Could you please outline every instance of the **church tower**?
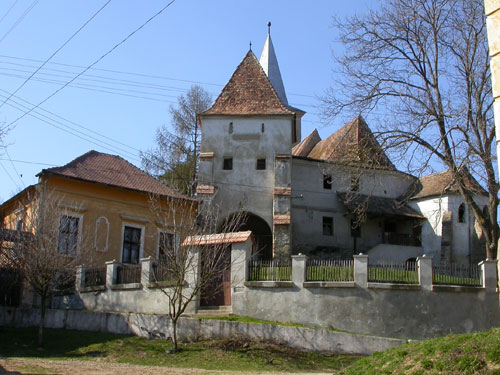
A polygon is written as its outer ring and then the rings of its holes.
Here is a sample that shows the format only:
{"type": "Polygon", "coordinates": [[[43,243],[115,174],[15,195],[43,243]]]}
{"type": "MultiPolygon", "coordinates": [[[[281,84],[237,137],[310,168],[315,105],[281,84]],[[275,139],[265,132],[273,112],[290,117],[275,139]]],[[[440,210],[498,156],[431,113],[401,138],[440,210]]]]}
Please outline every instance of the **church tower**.
{"type": "Polygon", "coordinates": [[[214,207],[218,207],[221,222],[240,210],[247,214],[247,220],[240,230],[252,230],[256,239],[258,256],[262,258],[284,258],[291,255],[291,152],[293,145],[300,141],[300,121],[305,112],[289,106],[270,34],[269,32],[259,62],[251,49],[247,53],[210,109],[199,114],[199,122],[202,132],[197,194],[203,200],[211,199],[214,207]]]}

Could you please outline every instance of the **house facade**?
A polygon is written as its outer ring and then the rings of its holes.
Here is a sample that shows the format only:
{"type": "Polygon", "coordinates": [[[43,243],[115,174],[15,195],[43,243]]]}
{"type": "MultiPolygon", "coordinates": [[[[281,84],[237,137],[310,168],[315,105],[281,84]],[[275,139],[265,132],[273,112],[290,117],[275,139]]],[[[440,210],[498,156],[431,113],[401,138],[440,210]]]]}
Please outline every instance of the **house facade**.
{"type": "Polygon", "coordinates": [[[23,190],[0,206],[0,223],[4,234],[0,241],[11,242],[16,231],[30,231],[31,212],[36,211],[33,207],[40,203],[40,196],[44,194],[55,204],[49,204],[50,211],[46,215],[57,216],[60,223],[59,243],[55,245],[60,253],[87,252],[94,264],[102,265],[107,261],[113,260],[126,264],[137,264],[141,258],[151,257],[157,259],[161,256],[162,246],[178,242],[175,227],[176,217],[160,216],[152,208],[151,202],[153,198],[165,207],[169,205],[179,205],[178,215],[194,219],[197,205],[195,201],[170,189],[120,157],[91,151],[60,167],[45,169],[38,174],[39,182],[23,190]]]}
{"type": "MultiPolygon", "coordinates": [[[[210,200],[220,211],[219,217],[223,220],[238,211],[245,211],[249,217],[240,230],[252,230],[257,244],[255,255],[261,258],[287,258],[293,254],[302,253],[318,257],[345,259],[359,253],[368,254],[373,261],[392,261],[403,262],[425,254],[440,260],[457,263],[475,263],[485,258],[484,243],[480,231],[448,172],[419,178],[397,170],[380,146],[364,119],[359,116],[322,141],[316,129],[302,140],[301,119],[305,112],[289,105],[271,38],[268,34],[260,59],[250,50],[238,66],[212,107],[199,115],[202,136],[197,193],[201,200],[210,200]]],[[[487,205],[487,197],[479,187],[475,200],[481,205],[487,205]]]]}

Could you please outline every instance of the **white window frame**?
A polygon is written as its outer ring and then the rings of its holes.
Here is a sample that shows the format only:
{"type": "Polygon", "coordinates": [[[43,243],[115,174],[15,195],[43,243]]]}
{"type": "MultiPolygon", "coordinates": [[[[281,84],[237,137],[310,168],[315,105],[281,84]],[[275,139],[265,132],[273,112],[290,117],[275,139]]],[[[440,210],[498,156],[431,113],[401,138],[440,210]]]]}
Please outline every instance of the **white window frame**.
{"type": "Polygon", "coordinates": [[[110,224],[108,219],[104,216],[100,216],[96,221],[95,231],[94,242],[94,247],[97,252],[106,252],[108,249],[109,244],[109,240],[110,224]],[[98,249],[97,246],[98,226],[98,225],[101,220],[104,220],[106,224],[106,241],[104,249],[98,249]]]}
{"type": "Polygon", "coordinates": [[[145,227],[146,226],[128,222],[122,222],[121,238],[120,255],[120,263],[122,263],[123,254],[124,236],[124,230],[126,226],[136,228],[141,230],[140,250],[139,251],[139,263],[144,256],[144,247],[145,231],[145,227]]]}
{"type": "Polygon", "coordinates": [[[65,211],[60,211],[58,219],[58,233],[57,250],[57,254],[61,255],[70,256],[70,257],[74,255],[70,254],[64,254],[60,253],[59,248],[59,244],[60,228],[62,217],[65,216],[71,217],[79,219],[78,226],[77,240],[76,253],[75,255],[79,255],[81,252],[82,233],[83,227],[83,221],[84,215],[79,213],[76,213],[71,211],[63,210],[65,211]]]}

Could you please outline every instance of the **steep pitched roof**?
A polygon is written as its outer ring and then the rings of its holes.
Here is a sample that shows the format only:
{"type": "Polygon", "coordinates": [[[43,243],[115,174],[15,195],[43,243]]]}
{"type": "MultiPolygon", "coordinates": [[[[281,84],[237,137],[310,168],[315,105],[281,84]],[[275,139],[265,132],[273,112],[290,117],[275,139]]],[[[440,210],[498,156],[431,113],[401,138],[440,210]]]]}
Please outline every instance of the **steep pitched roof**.
{"type": "Polygon", "coordinates": [[[192,199],[166,186],[135,166],[118,156],[102,153],[92,150],[78,157],[64,166],[46,169],[44,169],[37,175],[57,175],[89,182],[103,184],[126,189],[176,198],[188,199],[192,199]]]}
{"type": "Polygon", "coordinates": [[[281,101],[283,104],[288,105],[288,102],[278,63],[271,37],[269,32],[259,60],[259,62],[281,101]]]}
{"type": "MultiPolygon", "coordinates": [[[[457,181],[453,177],[451,169],[445,171],[425,176],[419,179],[419,186],[417,189],[417,193],[411,198],[421,198],[441,195],[449,193],[455,194],[459,193],[459,189],[457,181]]],[[[469,184],[468,188],[478,194],[487,195],[487,193],[476,180],[471,180],[469,184]]]]}
{"type": "Polygon", "coordinates": [[[272,85],[262,67],[253,52],[249,51],[237,68],[211,108],[201,113],[201,115],[291,115],[296,112],[281,101],[276,91],[272,85]]]}
{"type": "Polygon", "coordinates": [[[333,162],[348,163],[360,163],[364,165],[391,170],[397,170],[385,153],[362,117],[358,116],[353,120],[345,125],[327,138],[317,143],[308,155],[310,158],[333,162]]]}
{"type": "Polygon", "coordinates": [[[298,156],[307,157],[312,150],[321,139],[317,130],[318,129],[314,129],[310,134],[299,143],[292,148],[292,155],[294,156],[298,156]]]}

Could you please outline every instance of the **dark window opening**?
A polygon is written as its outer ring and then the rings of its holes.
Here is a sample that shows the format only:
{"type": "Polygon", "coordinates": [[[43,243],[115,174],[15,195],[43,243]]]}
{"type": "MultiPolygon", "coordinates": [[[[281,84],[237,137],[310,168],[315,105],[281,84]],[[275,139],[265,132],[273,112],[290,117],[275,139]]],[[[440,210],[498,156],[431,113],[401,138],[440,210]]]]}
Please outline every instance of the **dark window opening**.
{"type": "Polygon", "coordinates": [[[458,222],[463,223],[465,223],[465,206],[463,203],[459,206],[458,213],[458,222]]]}
{"type": "Polygon", "coordinates": [[[359,178],[357,177],[353,177],[352,179],[351,177],[350,190],[355,192],[359,191],[360,183],[359,178]]]}
{"type": "Polygon", "coordinates": [[[78,234],[79,218],[65,215],[63,215],[60,220],[59,230],[59,234],[58,249],[60,254],[70,255],[75,253],[77,248],[78,234]]]}
{"type": "Polygon", "coordinates": [[[323,188],[326,189],[331,190],[332,188],[332,177],[328,175],[323,175],[323,188]]]}
{"type": "Polygon", "coordinates": [[[351,222],[351,237],[356,238],[360,238],[361,236],[361,232],[360,223],[356,220],[352,219],[351,222]]]}
{"type": "Polygon", "coordinates": [[[224,158],[223,163],[223,170],[232,170],[233,168],[233,159],[231,158],[224,158]]]}
{"type": "Polygon", "coordinates": [[[169,255],[172,256],[172,253],[174,249],[174,234],[172,233],[160,232],[159,241],[159,250],[158,259],[162,262],[166,261],[168,259],[169,255]]]}
{"type": "Polygon", "coordinates": [[[231,122],[229,123],[229,127],[228,131],[230,134],[233,133],[233,122],[231,122]]]}
{"type": "Polygon", "coordinates": [[[265,129],[265,125],[263,122],[261,125],[261,132],[264,133],[265,129]]]}
{"type": "Polygon", "coordinates": [[[141,229],[132,227],[125,226],[124,230],[123,247],[122,259],[122,263],[129,263],[138,264],[139,260],[141,239],[141,229]]]}
{"type": "Polygon", "coordinates": [[[331,217],[323,217],[323,235],[328,236],[333,236],[333,218],[331,217]]]}
{"type": "Polygon", "coordinates": [[[258,170],[265,170],[266,168],[266,160],[265,158],[263,159],[257,159],[257,163],[256,168],[258,170]]]}

